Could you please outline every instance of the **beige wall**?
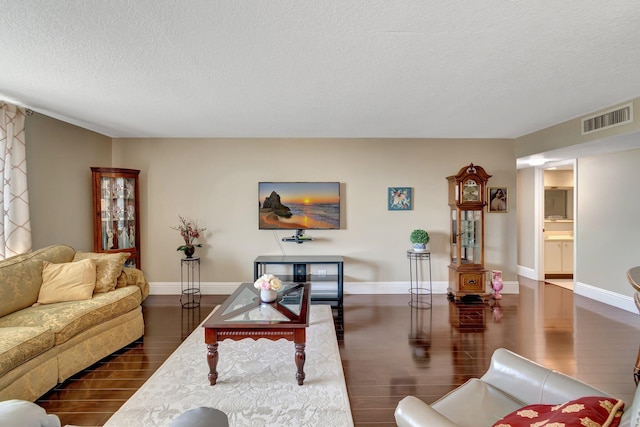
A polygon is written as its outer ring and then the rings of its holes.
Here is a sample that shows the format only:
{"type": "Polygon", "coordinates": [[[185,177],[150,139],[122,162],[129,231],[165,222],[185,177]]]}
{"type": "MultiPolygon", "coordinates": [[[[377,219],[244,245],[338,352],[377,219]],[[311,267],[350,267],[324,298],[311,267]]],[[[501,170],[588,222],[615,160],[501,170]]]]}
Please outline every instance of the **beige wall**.
{"type": "MultiPolygon", "coordinates": [[[[445,177],[455,173],[464,165],[474,161],[493,175],[489,186],[506,186],[510,189],[508,214],[487,214],[486,267],[502,269],[506,281],[515,280],[516,267],[535,268],[533,244],[534,180],[533,168],[516,171],[516,150],[522,155],[553,143],[562,146],[564,140],[576,141],[565,134],[573,125],[566,123],[514,141],[508,140],[299,140],[147,139],[114,139],[36,113],[26,119],[27,156],[34,248],[63,242],[82,250],[92,250],[91,166],[129,167],[141,170],[141,193],[143,267],[150,280],[157,282],[179,282],[179,235],[168,227],[176,224],[178,213],[200,221],[209,228],[204,239],[202,280],[213,282],[251,280],[253,259],[260,254],[342,254],[347,258],[346,279],[352,282],[406,282],[408,278],[405,250],[409,247],[408,234],[415,227],[425,227],[431,234],[434,281],[447,281],[448,214],[445,177]],[[341,181],[343,195],[343,230],[308,232],[317,240],[301,245],[279,242],[288,233],[257,230],[257,182],[262,180],[341,181]],[[387,212],[386,189],[390,186],[414,187],[414,209],[409,212],[387,212]]],[[[576,279],[582,283],[626,296],[633,295],[623,273],[631,266],[638,265],[639,230],[632,214],[640,207],[635,195],[640,150],[578,160],[578,229],[576,239],[577,262],[576,279]]]]}
{"type": "Polygon", "coordinates": [[[80,250],[93,250],[92,230],[91,175],[90,166],[111,166],[111,138],[60,121],[37,113],[26,118],[27,163],[33,249],[37,249],[51,244],[66,243],[80,250]]]}
{"type": "Polygon", "coordinates": [[[640,265],[640,226],[638,220],[640,209],[640,201],[637,184],[640,180],[640,149],[581,159],[578,163],[577,188],[578,193],[577,250],[577,281],[622,295],[633,296],[633,290],[626,278],[626,271],[633,266],[640,265]]]}
{"type": "Polygon", "coordinates": [[[378,283],[407,283],[408,265],[405,251],[410,248],[409,233],[414,228],[425,228],[430,232],[434,282],[446,283],[449,233],[446,177],[471,162],[481,165],[493,176],[488,185],[509,187],[509,213],[486,214],[486,268],[503,270],[505,281],[514,281],[516,277],[516,176],[513,140],[368,140],[307,139],[303,140],[145,139],[112,139],[42,115],[36,114],[27,119],[28,162],[34,249],[56,243],[66,243],[80,250],[92,250],[91,166],[110,166],[140,169],[142,264],[150,282],[180,282],[179,253],[175,249],[181,242],[177,232],[168,228],[176,224],[179,213],[208,226],[201,249],[203,282],[235,282],[252,279],[252,260],[260,254],[339,254],[346,257],[345,272],[347,282],[378,283]],[[292,232],[260,231],[257,226],[257,182],[280,181],[341,181],[343,229],[332,231],[308,231],[315,241],[299,245],[279,241],[292,232]],[[414,188],[414,210],[405,212],[388,211],[386,193],[389,186],[406,186],[414,188]]]}
{"type": "Polygon", "coordinates": [[[506,281],[516,280],[516,176],[513,140],[458,140],[260,139],[115,139],[113,143],[113,166],[141,169],[142,265],[151,282],[176,282],[180,280],[179,254],[175,249],[181,242],[178,232],[170,229],[180,214],[209,227],[198,252],[202,259],[202,280],[209,282],[253,280],[253,258],[263,254],[307,255],[312,254],[336,254],[345,256],[345,280],[352,282],[407,282],[409,273],[405,250],[410,249],[409,234],[413,228],[424,228],[430,233],[434,281],[447,282],[449,232],[446,176],[456,174],[461,167],[471,162],[481,165],[492,175],[489,185],[509,187],[509,213],[486,215],[486,267],[502,269],[506,281]],[[332,231],[308,231],[315,241],[299,245],[279,241],[293,232],[274,232],[257,230],[257,186],[259,181],[341,181],[343,229],[332,231]],[[386,191],[389,186],[405,186],[414,188],[414,209],[410,211],[387,211],[386,191]]]}
{"type": "Polygon", "coordinates": [[[536,267],[536,259],[537,255],[535,243],[536,241],[536,230],[538,226],[535,219],[535,168],[518,169],[517,176],[518,206],[518,256],[517,263],[519,267],[529,270],[529,274],[524,274],[530,277],[536,267]]]}
{"type": "MultiPolygon", "coordinates": [[[[576,292],[635,312],[632,296],[633,290],[626,280],[625,272],[631,267],[640,264],[638,245],[640,238],[640,228],[634,218],[640,207],[635,184],[639,174],[640,149],[589,157],[581,157],[576,160],[577,179],[575,186],[577,204],[575,221],[576,233],[574,242],[576,259],[574,278],[576,282],[576,292]]],[[[633,123],[594,133],[586,137],[580,135],[580,118],[571,120],[517,139],[515,144],[516,156],[524,156],[591,141],[595,143],[610,136],[626,134],[630,138],[639,138],[640,120],[636,119],[633,123]]],[[[536,253],[530,251],[525,239],[536,238],[530,233],[535,224],[535,178],[534,167],[518,170],[519,205],[518,228],[518,271],[531,270],[535,268],[536,253]]],[[[640,97],[633,100],[635,112],[640,111],[640,97]]]]}

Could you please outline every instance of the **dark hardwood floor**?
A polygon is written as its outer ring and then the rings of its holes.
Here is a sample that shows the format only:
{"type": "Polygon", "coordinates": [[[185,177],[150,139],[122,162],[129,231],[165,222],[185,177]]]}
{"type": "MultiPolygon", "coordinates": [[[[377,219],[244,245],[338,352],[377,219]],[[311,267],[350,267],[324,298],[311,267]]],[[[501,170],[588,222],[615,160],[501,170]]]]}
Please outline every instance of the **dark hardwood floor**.
{"type": "MultiPolygon", "coordinates": [[[[499,304],[455,304],[448,302],[445,295],[434,295],[432,309],[413,309],[408,306],[409,295],[345,295],[344,328],[340,348],[355,426],[395,426],[393,414],[397,402],[406,395],[416,395],[429,404],[470,378],[482,375],[488,367],[490,356],[496,348],[506,347],[538,362],[585,381],[630,403],[635,389],[632,373],[640,341],[640,316],[573,294],[571,290],[521,278],[520,295],[505,295],[499,304]]],[[[144,304],[146,330],[144,338],[80,373],[36,401],[49,412],[57,414],[63,423],[84,426],[100,426],[134,393],[214,306],[224,300],[225,296],[204,296],[201,309],[182,310],[176,296],[150,296],[144,304]]]]}

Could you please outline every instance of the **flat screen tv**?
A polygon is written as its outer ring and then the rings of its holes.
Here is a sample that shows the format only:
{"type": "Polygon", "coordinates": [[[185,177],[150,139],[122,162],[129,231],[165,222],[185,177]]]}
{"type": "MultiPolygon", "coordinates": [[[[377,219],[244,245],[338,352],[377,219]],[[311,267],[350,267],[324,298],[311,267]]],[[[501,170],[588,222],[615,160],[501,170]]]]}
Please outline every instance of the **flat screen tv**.
{"type": "Polygon", "coordinates": [[[259,182],[259,229],[296,229],[300,230],[309,229],[340,229],[340,182],[259,182]]]}

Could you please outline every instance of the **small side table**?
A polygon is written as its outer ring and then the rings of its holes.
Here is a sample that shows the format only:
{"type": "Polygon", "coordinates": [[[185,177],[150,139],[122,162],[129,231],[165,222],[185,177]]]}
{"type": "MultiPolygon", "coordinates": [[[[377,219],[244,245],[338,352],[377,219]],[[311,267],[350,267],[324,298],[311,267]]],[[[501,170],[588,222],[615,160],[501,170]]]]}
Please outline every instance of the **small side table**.
{"type": "Polygon", "coordinates": [[[410,287],[409,291],[411,299],[409,305],[414,308],[431,308],[432,304],[432,288],[431,265],[430,251],[419,252],[412,250],[407,250],[407,258],[409,259],[410,277],[410,287]],[[423,261],[427,261],[428,271],[428,283],[425,282],[425,271],[423,268],[423,261]]]}
{"type": "Polygon", "coordinates": [[[182,305],[182,308],[195,308],[200,306],[201,295],[200,286],[200,257],[194,257],[188,258],[186,257],[181,259],[181,296],[180,301],[182,305]]]}

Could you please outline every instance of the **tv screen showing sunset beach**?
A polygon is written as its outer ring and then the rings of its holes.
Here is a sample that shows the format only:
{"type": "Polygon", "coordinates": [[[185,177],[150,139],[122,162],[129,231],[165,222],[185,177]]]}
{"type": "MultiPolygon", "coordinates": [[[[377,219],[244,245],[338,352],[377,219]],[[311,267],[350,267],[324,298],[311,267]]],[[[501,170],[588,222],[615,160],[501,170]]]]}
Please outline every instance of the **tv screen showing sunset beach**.
{"type": "Polygon", "coordinates": [[[259,182],[259,229],[340,229],[340,182],[259,182]]]}

